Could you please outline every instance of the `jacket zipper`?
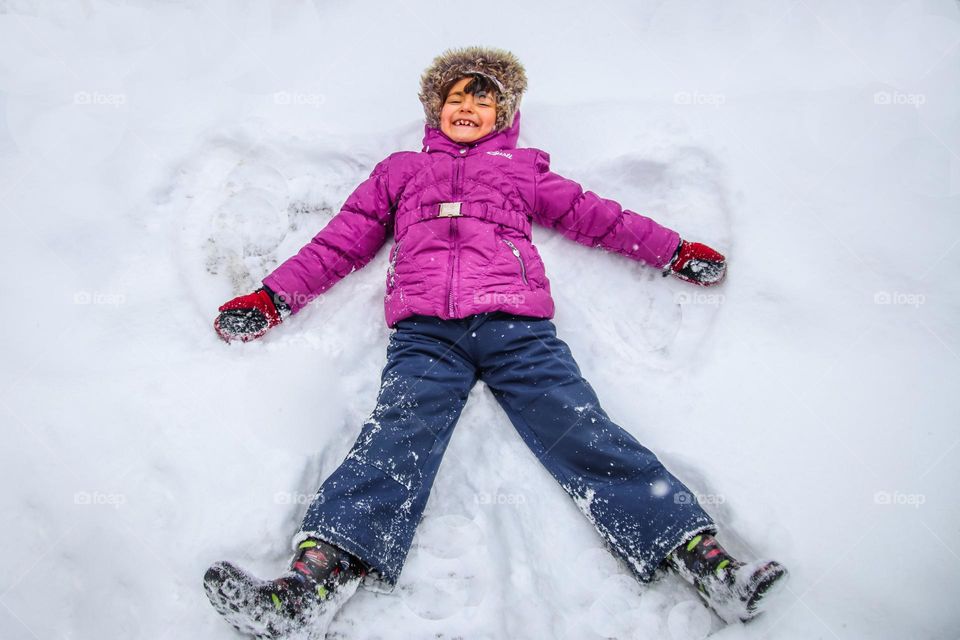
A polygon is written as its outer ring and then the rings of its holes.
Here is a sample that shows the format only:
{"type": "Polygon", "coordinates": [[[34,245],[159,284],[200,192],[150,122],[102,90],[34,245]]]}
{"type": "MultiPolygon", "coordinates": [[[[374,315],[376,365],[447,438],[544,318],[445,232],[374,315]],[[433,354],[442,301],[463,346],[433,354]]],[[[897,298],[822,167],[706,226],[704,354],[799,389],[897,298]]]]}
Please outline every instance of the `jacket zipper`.
{"type": "Polygon", "coordinates": [[[525,265],[519,250],[511,241],[505,238],[501,239],[509,246],[511,251],[518,261],[520,265],[522,278],[525,285],[529,286],[526,275],[525,265]]]}
{"type": "Polygon", "coordinates": [[[450,279],[449,286],[448,309],[448,313],[451,318],[453,318],[455,314],[455,303],[453,291],[454,281],[454,265],[456,261],[457,245],[457,228],[455,220],[453,217],[450,221],[451,229],[454,241],[454,246],[451,257],[450,266],[450,279]]]}
{"type": "MultiPolygon", "coordinates": [[[[450,222],[451,234],[454,240],[454,244],[449,264],[448,305],[448,315],[452,318],[455,316],[456,308],[453,289],[454,285],[454,270],[457,254],[457,230],[456,217],[451,217],[450,222]]],[[[455,160],[453,178],[453,187],[452,191],[454,201],[457,201],[459,197],[459,187],[462,157],[457,156],[455,160]]]]}

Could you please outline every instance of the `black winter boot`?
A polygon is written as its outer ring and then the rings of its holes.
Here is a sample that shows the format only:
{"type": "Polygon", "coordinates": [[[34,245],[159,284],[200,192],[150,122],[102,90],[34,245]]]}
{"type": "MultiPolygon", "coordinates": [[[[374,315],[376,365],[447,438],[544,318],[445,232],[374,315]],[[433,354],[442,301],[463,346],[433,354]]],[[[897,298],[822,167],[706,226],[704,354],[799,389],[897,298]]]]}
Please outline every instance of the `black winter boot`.
{"type": "Polygon", "coordinates": [[[217,562],[209,568],[204,577],[204,588],[213,606],[233,626],[241,632],[260,638],[324,638],[331,620],[343,602],[355,592],[366,571],[357,559],[335,547],[317,539],[308,539],[301,543],[288,571],[275,580],[261,580],[229,562],[217,562]]]}
{"type": "Polygon", "coordinates": [[[675,549],[666,559],[665,564],[695,587],[711,609],[726,623],[745,622],[762,613],[761,600],[776,588],[784,587],[788,573],[782,565],[772,560],[744,563],[733,558],[716,540],[711,534],[706,533],[695,536],[675,549]]]}

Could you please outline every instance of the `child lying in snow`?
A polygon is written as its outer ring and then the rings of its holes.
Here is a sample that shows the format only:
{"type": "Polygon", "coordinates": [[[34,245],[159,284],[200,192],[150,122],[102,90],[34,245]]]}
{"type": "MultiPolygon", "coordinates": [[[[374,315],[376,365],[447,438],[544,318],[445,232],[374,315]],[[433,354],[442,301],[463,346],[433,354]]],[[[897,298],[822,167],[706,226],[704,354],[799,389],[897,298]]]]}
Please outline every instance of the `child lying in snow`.
{"type": "Polygon", "coordinates": [[[293,542],[296,554],[289,571],[273,582],[256,579],[228,562],[215,563],[204,578],[213,605],[242,631],[273,637],[308,628],[320,636],[335,611],[366,575],[395,586],[443,454],[472,386],[480,378],[487,384],[530,449],[580,507],[613,551],[644,581],[652,580],[660,567],[674,571],[696,587],[708,604],[727,622],[754,618],[761,597],[787,573],[774,561],[743,563],[733,558],[714,540],[715,524],[657,457],[608,417],[552,322],[554,307],[544,266],[530,236],[533,221],[582,244],[616,252],[698,285],[716,285],[725,275],[725,257],[705,245],[683,241],[677,234],[550,171],[548,154],[535,148],[517,148],[520,99],[527,85],[524,69],[512,53],[475,47],[444,52],[422,75],[420,96],[427,117],[422,152],[398,151],[380,162],[315,238],[263,280],[263,288],[222,305],[214,327],[225,341],[256,339],[351,272],[367,265],[393,232],[384,310],[391,332],[377,405],[345,460],[320,487],[293,542]]]}

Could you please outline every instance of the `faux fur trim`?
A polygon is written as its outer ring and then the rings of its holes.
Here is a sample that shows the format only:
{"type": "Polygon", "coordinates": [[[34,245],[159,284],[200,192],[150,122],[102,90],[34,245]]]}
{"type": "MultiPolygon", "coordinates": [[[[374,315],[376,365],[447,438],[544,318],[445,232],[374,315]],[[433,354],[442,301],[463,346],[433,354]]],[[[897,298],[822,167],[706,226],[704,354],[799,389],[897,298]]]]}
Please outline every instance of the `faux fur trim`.
{"type": "Polygon", "coordinates": [[[427,124],[436,128],[440,127],[439,117],[442,105],[441,91],[444,85],[451,80],[462,77],[472,72],[479,72],[491,77],[503,88],[498,98],[495,130],[500,131],[509,128],[512,124],[522,96],[527,87],[527,80],[524,68],[518,59],[508,51],[495,48],[472,46],[458,49],[448,49],[434,59],[432,63],[421,76],[419,98],[423,105],[427,124]]]}

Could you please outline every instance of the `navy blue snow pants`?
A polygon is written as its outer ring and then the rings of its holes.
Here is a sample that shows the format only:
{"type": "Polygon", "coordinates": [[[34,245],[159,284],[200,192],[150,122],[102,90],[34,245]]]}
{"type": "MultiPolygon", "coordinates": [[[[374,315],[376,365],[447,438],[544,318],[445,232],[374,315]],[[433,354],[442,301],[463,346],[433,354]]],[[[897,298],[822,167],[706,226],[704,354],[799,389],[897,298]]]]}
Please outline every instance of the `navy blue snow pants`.
{"type": "Polygon", "coordinates": [[[377,404],[343,463],[325,480],[306,513],[295,543],[309,536],[320,538],[356,556],[390,588],[395,585],[420,521],[440,462],[470,391],[479,378],[486,383],[529,448],[586,515],[613,551],[626,561],[640,580],[649,581],[665,556],[693,533],[716,529],[689,490],[663,466],[656,456],[608,417],[551,320],[491,312],[452,321],[419,315],[399,322],[390,337],[377,404]]]}

